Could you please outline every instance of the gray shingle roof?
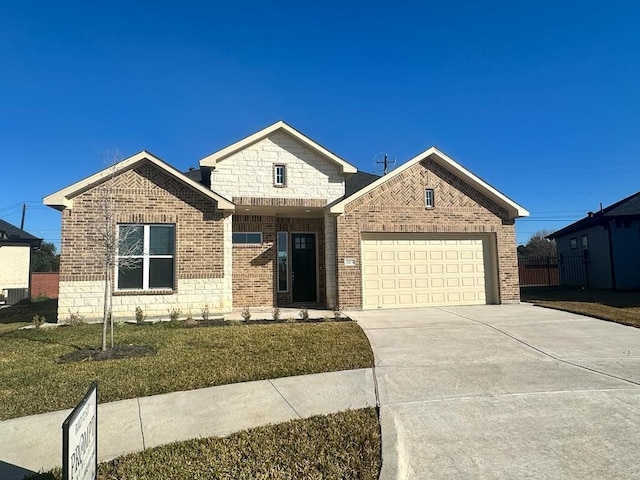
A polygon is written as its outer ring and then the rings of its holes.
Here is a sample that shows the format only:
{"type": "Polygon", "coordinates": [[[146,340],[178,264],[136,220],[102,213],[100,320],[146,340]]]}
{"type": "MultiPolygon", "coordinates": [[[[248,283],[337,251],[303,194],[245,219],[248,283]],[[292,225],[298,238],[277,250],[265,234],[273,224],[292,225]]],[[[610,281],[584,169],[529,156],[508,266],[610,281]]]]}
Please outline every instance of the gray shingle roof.
{"type": "Polygon", "coordinates": [[[579,231],[592,226],[603,225],[612,220],[635,217],[640,217],[640,191],[617,202],[609,206],[559,230],[547,236],[553,239],[579,231]]]}
{"type": "Polygon", "coordinates": [[[0,219],[0,244],[26,243],[35,246],[39,246],[42,240],[15,226],[5,221],[0,219]]]}

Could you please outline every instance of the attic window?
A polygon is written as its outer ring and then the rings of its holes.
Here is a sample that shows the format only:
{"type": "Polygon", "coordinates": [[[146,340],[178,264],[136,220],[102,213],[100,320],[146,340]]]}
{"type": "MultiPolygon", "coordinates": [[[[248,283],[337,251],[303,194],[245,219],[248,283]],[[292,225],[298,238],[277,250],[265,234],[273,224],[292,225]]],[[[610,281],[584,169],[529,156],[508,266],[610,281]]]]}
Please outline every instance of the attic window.
{"type": "Polygon", "coordinates": [[[432,189],[425,189],[425,207],[428,208],[434,208],[434,190],[432,189]]]}
{"type": "Polygon", "coordinates": [[[286,187],[286,166],[282,164],[276,164],[273,171],[274,185],[276,187],[286,187]]]}

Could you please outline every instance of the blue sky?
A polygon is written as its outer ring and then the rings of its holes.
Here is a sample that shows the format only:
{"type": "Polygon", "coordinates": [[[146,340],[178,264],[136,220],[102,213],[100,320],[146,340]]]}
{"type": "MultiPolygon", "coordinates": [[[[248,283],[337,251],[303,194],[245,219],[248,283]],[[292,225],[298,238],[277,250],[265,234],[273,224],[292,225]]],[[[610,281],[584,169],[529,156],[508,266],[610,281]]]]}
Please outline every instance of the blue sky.
{"type": "Polygon", "coordinates": [[[554,1],[350,2],[212,2],[172,1],[49,2],[24,0],[0,2],[0,217],[19,226],[22,202],[27,204],[25,230],[59,245],[60,213],[42,205],[41,198],[104,168],[103,154],[117,149],[124,158],[145,148],[183,171],[201,158],[281,119],[364,171],[373,172],[376,153],[386,152],[400,164],[433,144],[530,211],[532,217],[517,221],[517,242],[524,243],[535,231],[556,229],[639,190],[640,165],[635,155],[640,149],[640,5],[635,2],[554,1]]]}

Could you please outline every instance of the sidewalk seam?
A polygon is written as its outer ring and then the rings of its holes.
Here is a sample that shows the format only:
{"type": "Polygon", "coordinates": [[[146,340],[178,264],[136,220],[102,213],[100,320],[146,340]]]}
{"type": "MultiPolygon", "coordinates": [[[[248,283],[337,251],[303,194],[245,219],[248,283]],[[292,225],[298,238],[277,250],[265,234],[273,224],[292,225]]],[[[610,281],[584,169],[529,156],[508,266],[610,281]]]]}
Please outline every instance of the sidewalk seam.
{"type": "Polygon", "coordinates": [[[379,389],[376,372],[376,368],[375,365],[371,368],[372,372],[372,373],[374,385],[374,391],[376,402],[376,407],[379,409],[381,405],[380,400],[379,393],[379,389]]]}
{"type": "Polygon", "coordinates": [[[142,418],[141,412],[140,399],[138,398],[135,400],[137,401],[140,430],[142,440],[142,444],[143,450],[146,450],[146,444],[144,434],[142,418]]]}
{"type": "Polygon", "coordinates": [[[269,379],[268,381],[272,386],[278,393],[289,406],[297,416],[299,418],[303,418],[299,413],[288,400],[280,391],[273,382],[269,379]]]}

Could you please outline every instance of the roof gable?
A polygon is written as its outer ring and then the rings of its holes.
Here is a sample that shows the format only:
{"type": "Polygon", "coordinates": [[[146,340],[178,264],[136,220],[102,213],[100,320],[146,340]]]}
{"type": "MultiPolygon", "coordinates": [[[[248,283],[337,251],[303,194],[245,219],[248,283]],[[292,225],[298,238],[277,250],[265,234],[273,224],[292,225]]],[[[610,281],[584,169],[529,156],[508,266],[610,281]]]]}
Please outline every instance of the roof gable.
{"type": "Polygon", "coordinates": [[[216,163],[221,161],[276,132],[282,132],[287,134],[299,142],[304,146],[322,157],[335,164],[340,168],[342,173],[355,173],[358,171],[355,167],[282,121],[279,121],[239,141],[204,158],[199,162],[201,167],[215,167],[216,163]]]}
{"type": "Polygon", "coordinates": [[[134,168],[144,162],[150,162],[168,174],[172,176],[189,187],[199,192],[217,202],[217,205],[220,210],[234,210],[235,207],[233,203],[177,170],[163,161],[146,151],[142,151],[95,174],[71,185],[48,196],[43,199],[43,203],[59,210],[63,210],[67,208],[73,208],[73,198],[83,192],[95,187],[113,177],[114,176],[134,168]]]}
{"type": "Polygon", "coordinates": [[[640,192],[637,192],[595,213],[589,212],[587,216],[547,236],[553,239],[598,225],[605,224],[614,219],[624,217],[640,217],[640,192]]]}
{"type": "Polygon", "coordinates": [[[519,205],[466,169],[449,157],[434,147],[431,147],[383,177],[379,178],[353,194],[334,204],[330,209],[331,213],[338,214],[344,213],[345,206],[381,185],[389,181],[414,165],[428,158],[454,174],[498,204],[506,209],[509,214],[510,218],[515,218],[528,216],[529,212],[519,205]]]}

